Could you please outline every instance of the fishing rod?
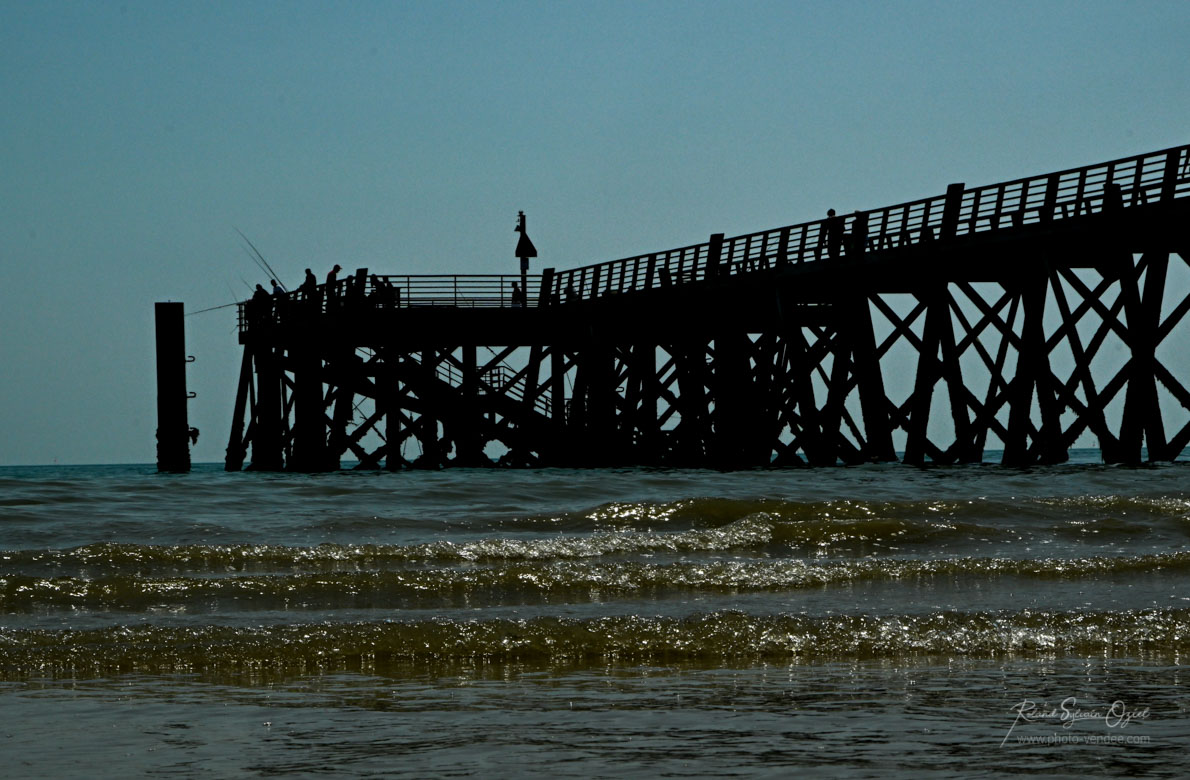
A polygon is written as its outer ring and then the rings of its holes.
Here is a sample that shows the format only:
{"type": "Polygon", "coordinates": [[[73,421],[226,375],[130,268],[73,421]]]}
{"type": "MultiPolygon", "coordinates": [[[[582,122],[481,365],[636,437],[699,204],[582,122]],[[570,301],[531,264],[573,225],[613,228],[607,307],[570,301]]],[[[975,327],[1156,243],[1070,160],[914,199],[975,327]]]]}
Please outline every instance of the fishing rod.
{"type": "Polygon", "coordinates": [[[263,255],[245,234],[237,228],[233,226],[236,231],[251,249],[255,256],[255,258],[259,260],[258,265],[263,265],[262,270],[264,270],[269,274],[271,279],[279,284],[284,291],[288,292],[287,288],[276,273],[267,262],[263,255]]]}
{"type": "Polygon", "coordinates": [[[240,302],[232,302],[234,303],[229,303],[192,312],[186,313],[186,317],[222,309],[234,306],[238,306],[240,302]]]}

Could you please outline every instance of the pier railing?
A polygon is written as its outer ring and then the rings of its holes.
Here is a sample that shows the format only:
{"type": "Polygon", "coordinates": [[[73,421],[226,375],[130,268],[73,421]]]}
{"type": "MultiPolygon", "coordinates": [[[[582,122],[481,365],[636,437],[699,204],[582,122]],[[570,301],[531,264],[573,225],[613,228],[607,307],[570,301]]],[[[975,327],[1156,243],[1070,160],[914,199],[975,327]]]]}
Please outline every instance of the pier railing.
{"type": "Polygon", "coordinates": [[[421,308],[512,308],[537,306],[542,276],[538,274],[526,276],[527,290],[520,290],[522,279],[519,274],[491,275],[470,274],[454,275],[369,275],[366,268],[361,270],[330,285],[322,284],[313,289],[298,289],[261,301],[248,300],[238,305],[238,322],[240,331],[245,331],[254,322],[270,321],[279,322],[291,316],[305,316],[371,309],[421,308]]]}
{"type": "MultiPolygon", "coordinates": [[[[869,211],[840,216],[841,234],[834,256],[845,257],[941,239],[1035,225],[1190,196],[1190,146],[1183,146],[1100,164],[970,189],[952,184],[946,194],[869,211]]],[[[832,254],[827,229],[828,219],[824,219],[728,238],[716,233],[709,242],[560,271],[553,276],[551,297],[560,301],[586,299],[705,280],[787,265],[828,259],[832,254]]]]}
{"type": "MultiPolygon", "coordinates": [[[[274,321],[299,304],[304,312],[329,313],[347,308],[449,307],[454,308],[514,308],[592,299],[610,295],[651,290],[792,265],[860,255],[965,236],[1012,230],[1190,197],[1190,149],[1187,145],[1104,163],[969,189],[962,184],[951,185],[945,194],[868,211],[817,220],[729,238],[715,233],[708,242],[527,277],[527,289],[518,290],[520,275],[368,275],[365,268],[331,286],[289,293],[269,301],[267,309],[274,321]]],[[[265,304],[240,303],[239,326],[245,331],[253,316],[264,316],[265,304]]]]}

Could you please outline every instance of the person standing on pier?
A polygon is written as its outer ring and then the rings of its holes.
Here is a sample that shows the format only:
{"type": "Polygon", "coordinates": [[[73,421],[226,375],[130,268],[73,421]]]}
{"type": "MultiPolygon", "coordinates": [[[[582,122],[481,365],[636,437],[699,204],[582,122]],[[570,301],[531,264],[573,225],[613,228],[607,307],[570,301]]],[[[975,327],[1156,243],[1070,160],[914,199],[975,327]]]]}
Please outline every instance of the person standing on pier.
{"type": "Polygon", "coordinates": [[[248,309],[250,313],[250,320],[255,324],[259,325],[268,319],[272,312],[272,300],[269,294],[260,284],[256,284],[255,289],[248,304],[248,309]]]}
{"type": "Polygon", "coordinates": [[[302,284],[299,288],[299,292],[302,292],[307,300],[313,299],[317,291],[317,280],[310,268],[306,268],[304,280],[302,284]]]}
{"type": "Polygon", "coordinates": [[[325,293],[329,310],[332,302],[337,297],[337,275],[341,268],[340,264],[335,264],[331,270],[327,275],[325,286],[325,293]]]}

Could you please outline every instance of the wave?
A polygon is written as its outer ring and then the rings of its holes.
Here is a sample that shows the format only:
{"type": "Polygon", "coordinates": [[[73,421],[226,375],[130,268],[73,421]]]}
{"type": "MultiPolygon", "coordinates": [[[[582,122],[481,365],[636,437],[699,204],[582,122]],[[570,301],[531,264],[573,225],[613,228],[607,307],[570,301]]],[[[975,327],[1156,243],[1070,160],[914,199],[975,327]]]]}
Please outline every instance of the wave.
{"type": "Polygon", "coordinates": [[[0,676],[10,679],[39,675],[105,675],[115,673],[171,673],[268,671],[302,673],[365,669],[382,673],[389,664],[481,662],[517,662],[605,664],[611,662],[659,664],[691,661],[732,663],[789,662],[817,659],[906,658],[941,655],[982,657],[1060,655],[1131,657],[1181,656],[1190,650],[1190,609],[1145,609],[1110,612],[935,613],[922,616],[755,616],[737,612],[720,612],[677,618],[629,616],[582,619],[553,618],[311,624],[238,628],[219,626],[194,627],[124,626],[92,630],[0,630],[0,676]]]}
{"type": "Polygon", "coordinates": [[[127,574],[94,577],[9,575],[0,577],[0,613],[26,613],[47,609],[139,611],[169,609],[206,613],[220,610],[422,608],[430,606],[493,606],[511,603],[594,602],[614,598],[651,598],[700,593],[725,594],[784,591],[881,581],[921,581],[936,578],[962,579],[1020,577],[1038,580],[1086,580],[1161,572],[1182,574],[1190,570],[1190,552],[1147,555],[1061,559],[952,558],[928,560],[871,559],[825,563],[794,559],[757,561],[721,560],[661,564],[630,561],[615,563],[576,561],[374,571],[155,577],[127,574]]]}
{"type": "Polygon", "coordinates": [[[25,568],[102,568],[118,570],[156,568],[208,571],[269,570],[279,568],[304,568],[327,569],[415,562],[476,562],[572,560],[615,555],[741,551],[764,552],[800,547],[824,551],[853,551],[881,545],[928,544],[973,537],[1002,537],[1005,533],[994,528],[926,519],[874,519],[858,520],[826,518],[816,522],[786,522],[767,513],[755,513],[721,526],[681,531],[630,530],[528,537],[497,537],[405,545],[329,543],[306,547],[260,544],[196,545],[160,545],[101,543],[63,549],[0,551],[0,565],[13,572],[25,568]]]}

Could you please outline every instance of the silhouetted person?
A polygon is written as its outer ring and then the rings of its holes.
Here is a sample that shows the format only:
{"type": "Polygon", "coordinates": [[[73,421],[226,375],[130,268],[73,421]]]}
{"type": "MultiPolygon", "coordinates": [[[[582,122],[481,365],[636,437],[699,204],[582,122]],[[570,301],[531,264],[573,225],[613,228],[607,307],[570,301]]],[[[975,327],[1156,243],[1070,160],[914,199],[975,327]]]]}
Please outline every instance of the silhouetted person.
{"type": "Polygon", "coordinates": [[[274,279],[270,279],[271,284],[272,288],[272,293],[274,297],[279,297],[284,295],[285,291],[278,282],[274,279]]]}
{"type": "Polygon", "coordinates": [[[832,260],[838,259],[844,231],[844,219],[836,215],[834,208],[828,210],[828,215],[823,225],[829,258],[832,260]]]}
{"type": "Polygon", "coordinates": [[[251,320],[258,323],[268,318],[271,313],[271,305],[272,301],[267,291],[258,283],[247,305],[249,315],[251,320]]]}
{"type": "Polygon", "coordinates": [[[318,284],[316,278],[310,268],[306,268],[304,281],[298,290],[303,293],[305,298],[309,299],[313,299],[317,292],[318,284]]]}
{"type": "Polygon", "coordinates": [[[670,286],[672,282],[671,274],[668,267],[662,267],[659,272],[660,282],[661,286],[670,286]]]}
{"type": "Polygon", "coordinates": [[[385,281],[373,274],[370,278],[372,289],[369,299],[375,308],[389,308],[392,287],[385,281]]]}
{"type": "Polygon", "coordinates": [[[511,303],[512,307],[522,307],[525,305],[524,294],[518,282],[513,282],[513,287],[511,295],[511,303]]]}
{"type": "Polygon", "coordinates": [[[576,292],[574,288],[573,284],[568,284],[565,291],[565,298],[566,302],[570,302],[576,300],[577,296],[576,292]]]}
{"type": "Polygon", "coordinates": [[[349,303],[353,305],[364,299],[364,288],[365,286],[357,276],[349,276],[345,281],[345,300],[349,303]]]}
{"type": "Polygon", "coordinates": [[[329,310],[331,304],[337,296],[337,274],[342,269],[340,265],[336,264],[327,275],[325,285],[325,293],[329,310]]]}
{"type": "Polygon", "coordinates": [[[188,432],[188,436],[190,440],[192,445],[196,444],[200,434],[200,430],[195,427],[189,427],[188,432]]]}

